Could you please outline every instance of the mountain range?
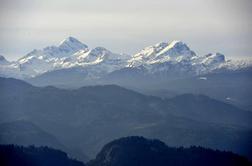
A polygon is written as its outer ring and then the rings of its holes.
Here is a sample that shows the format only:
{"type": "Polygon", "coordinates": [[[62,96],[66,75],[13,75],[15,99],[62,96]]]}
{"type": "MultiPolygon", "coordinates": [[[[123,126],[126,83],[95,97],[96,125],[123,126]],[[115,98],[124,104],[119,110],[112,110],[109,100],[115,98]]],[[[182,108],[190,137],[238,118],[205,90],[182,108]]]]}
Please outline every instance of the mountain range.
{"type": "MultiPolygon", "coordinates": [[[[16,61],[10,62],[0,55],[0,143],[7,144],[27,145],[31,143],[37,146],[45,145],[65,151],[72,156],[86,162],[88,158],[93,158],[105,144],[117,138],[134,135],[160,139],[170,146],[183,146],[188,147],[193,145],[216,149],[232,151],[252,159],[252,145],[251,141],[252,133],[252,66],[250,62],[227,60],[222,53],[212,53],[205,55],[197,55],[188,45],[181,41],[163,42],[145,48],[133,55],[121,54],[114,53],[102,47],[90,48],[73,37],[69,37],[56,46],[51,46],[41,49],[36,49],[16,61]]],[[[108,159],[101,154],[102,158],[95,159],[101,166],[103,162],[108,159]]],[[[133,140],[146,142],[144,140],[135,138],[133,140]]],[[[114,148],[107,148],[112,152],[114,148]]]]}
{"type": "MultiPolygon", "coordinates": [[[[59,89],[51,86],[47,87],[35,87],[23,81],[10,78],[0,78],[0,122],[4,123],[16,121],[29,121],[56,138],[68,149],[74,150],[86,154],[89,158],[93,158],[102,147],[106,143],[116,138],[134,135],[144,136],[148,138],[157,138],[172,146],[185,146],[196,145],[223,150],[229,150],[246,156],[252,158],[251,154],[252,145],[250,140],[252,133],[251,127],[252,119],[252,113],[241,109],[235,106],[201,95],[186,94],[173,97],[169,99],[145,95],[137,92],[114,85],[92,86],[83,87],[78,89],[59,89]]],[[[25,129],[18,129],[24,132],[25,129]]]]}
{"type": "Polygon", "coordinates": [[[56,46],[51,46],[41,49],[36,49],[16,61],[8,62],[2,55],[0,58],[0,75],[6,77],[11,77],[30,80],[32,82],[44,85],[49,85],[46,83],[52,83],[55,85],[59,85],[61,81],[69,80],[69,78],[76,82],[81,81],[87,84],[91,82],[100,82],[112,77],[115,79],[118,74],[125,75],[125,71],[131,75],[134,70],[134,75],[138,75],[142,77],[155,78],[159,77],[159,79],[174,79],[205,74],[220,70],[238,70],[242,68],[246,68],[251,66],[251,63],[245,62],[238,62],[227,60],[223,54],[219,53],[210,53],[202,56],[198,55],[188,47],[188,45],[181,41],[163,42],[145,48],[133,55],[121,54],[114,53],[102,47],[97,47],[93,49],[89,49],[87,45],[72,37],[68,37],[61,42],[56,46]],[[64,80],[57,75],[64,74],[65,79],[64,80]],[[73,79],[73,75],[77,75],[78,78],[73,79]]]}

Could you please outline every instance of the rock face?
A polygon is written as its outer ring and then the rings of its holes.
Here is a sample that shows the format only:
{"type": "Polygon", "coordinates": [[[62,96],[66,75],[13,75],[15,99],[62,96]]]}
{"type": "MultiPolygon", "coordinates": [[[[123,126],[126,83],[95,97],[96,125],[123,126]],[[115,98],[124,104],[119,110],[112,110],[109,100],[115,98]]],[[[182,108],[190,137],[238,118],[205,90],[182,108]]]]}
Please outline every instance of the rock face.
{"type": "MultiPolygon", "coordinates": [[[[93,49],[87,48],[89,47],[73,37],[68,37],[61,42],[58,46],[50,46],[40,50],[35,49],[17,61],[11,62],[6,61],[4,57],[0,56],[0,74],[7,77],[22,78],[29,78],[38,77],[42,74],[63,70],[73,70],[73,68],[80,68],[88,73],[88,77],[84,79],[93,81],[105,77],[111,73],[130,68],[134,70],[141,68],[143,73],[150,76],[157,75],[166,75],[166,77],[176,76],[183,77],[209,73],[220,68],[231,69],[238,69],[236,63],[226,62],[225,56],[219,53],[213,53],[203,56],[196,55],[183,41],[162,42],[145,48],[138,53],[131,56],[123,54],[116,54],[102,47],[97,47],[93,49]]],[[[239,62],[239,68],[246,67],[248,65],[242,65],[239,62]]]]}
{"type": "Polygon", "coordinates": [[[216,151],[199,147],[181,148],[175,148],[169,147],[162,142],[158,140],[148,140],[142,137],[126,137],[111,142],[104,146],[100,153],[97,156],[95,160],[92,161],[87,165],[92,166],[154,166],[165,166],[169,165],[174,166],[199,166],[203,165],[208,166],[217,165],[215,166],[227,165],[231,166],[248,165],[252,165],[246,159],[237,155],[227,152],[216,151]]]}

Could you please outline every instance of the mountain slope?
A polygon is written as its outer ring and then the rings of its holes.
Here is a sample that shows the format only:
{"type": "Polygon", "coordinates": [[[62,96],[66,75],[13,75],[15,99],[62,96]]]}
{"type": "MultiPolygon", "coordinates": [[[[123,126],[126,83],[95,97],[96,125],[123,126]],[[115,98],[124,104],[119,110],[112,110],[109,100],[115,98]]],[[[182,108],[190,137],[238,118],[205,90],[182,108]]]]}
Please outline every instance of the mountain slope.
{"type": "Polygon", "coordinates": [[[221,123],[225,124],[242,125],[249,127],[251,127],[251,122],[252,116],[251,112],[245,111],[239,111],[239,109],[229,104],[218,101],[210,98],[206,96],[202,95],[183,94],[175,97],[168,100],[168,105],[172,105],[172,111],[171,113],[178,116],[181,116],[195,120],[206,122],[212,122],[221,124],[221,123]],[[237,119],[243,119],[243,122],[242,122],[237,119]]]}
{"type": "Polygon", "coordinates": [[[201,103],[202,99],[205,101],[205,97],[199,96],[193,96],[189,97],[191,104],[195,106],[191,109],[187,104],[183,107],[179,106],[184,99],[165,100],[157,97],[146,96],[114,85],[85,87],[75,90],[65,90],[52,87],[38,88],[14,79],[8,79],[2,78],[0,82],[1,93],[0,96],[0,111],[1,117],[0,121],[13,121],[21,118],[32,122],[38,125],[43,129],[55,135],[64,145],[73,149],[78,147],[82,149],[84,153],[91,157],[107,142],[119,137],[131,135],[140,135],[152,138],[158,138],[173,145],[180,146],[199,145],[207,147],[229,150],[249,156],[251,153],[252,146],[249,138],[251,138],[251,113],[240,110],[233,106],[220,103],[221,107],[214,100],[207,98],[206,102],[201,103]],[[198,116],[189,116],[186,110],[193,113],[197,112],[198,116]],[[202,109],[204,105],[212,109],[202,109]],[[219,114],[224,115],[223,119],[219,118],[219,114]],[[202,119],[208,115],[208,119],[202,119]],[[88,150],[86,154],[84,150],[88,150]],[[208,105],[212,103],[215,105],[208,105]]]}
{"type": "Polygon", "coordinates": [[[27,146],[28,145],[47,146],[54,147],[58,149],[66,149],[55,137],[49,134],[41,129],[37,126],[29,122],[23,121],[14,121],[16,122],[2,123],[0,125],[0,144],[14,144],[27,146]]]}
{"type": "Polygon", "coordinates": [[[178,95],[183,93],[202,94],[206,95],[224,102],[232,104],[244,109],[252,111],[251,103],[252,95],[251,97],[252,91],[251,85],[252,83],[252,71],[250,67],[246,69],[226,72],[217,72],[210,74],[203,75],[195,77],[186,78],[170,81],[158,82],[148,85],[145,92],[144,88],[141,92],[157,96],[164,97],[168,97],[168,98],[172,97],[170,92],[173,92],[178,95]],[[148,89],[152,89],[149,92],[148,89]]]}
{"type": "Polygon", "coordinates": [[[162,142],[158,140],[148,140],[142,137],[127,137],[115,140],[105,145],[101,151],[94,160],[88,163],[89,166],[152,166],[165,166],[169,165],[184,166],[202,166],[200,165],[210,166],[214,165],[219,166],[227,165],[232,166],[241,166],[239,165],[247,166],[252,165],[246,159],[242,157],[229,152],[216,151],[199,147],[181,148],[175,148],[169,147],[162,142]]]}
{"type": "Polygon", "coordinates": [[[0,65],[8,65],[10,62],[6,60],[4,56],[0,55],[0,65]]]}
{"type": "Polygon", "coordinates": [[[47,146],[65,151],[66,152],[71,156],[73,156],[78,159],[82,161],[87,161],[88,157],[79,150],[77,149],[72,149],[67,147],[60,142],[54,135],[50,134],[36,125],[30,122],[22,120],[17,120],[19,121],[13,121],[5,123],[1,123],[0,126],[0,144],[10,144],[26,146],[30,145],[39,146],[47,146]]]}

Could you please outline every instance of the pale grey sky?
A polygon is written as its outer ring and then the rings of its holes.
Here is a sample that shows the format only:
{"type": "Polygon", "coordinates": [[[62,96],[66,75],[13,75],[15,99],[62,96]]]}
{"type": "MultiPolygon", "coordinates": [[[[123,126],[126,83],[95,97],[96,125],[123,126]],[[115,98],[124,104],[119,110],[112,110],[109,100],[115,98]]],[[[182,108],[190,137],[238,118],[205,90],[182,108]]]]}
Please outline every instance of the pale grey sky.
{"type": "Polygon", "coordinates": [[[42,48],[49,45],[55,45],[65,38],[71,36],[75,37],[92,48],[98,46],[102,46],[115,52],[132,54],[147,46],[152,45],[161,41],[181,40],[187,43],[193,51],[199,54],[206,54],[210,52],[220,52],[224,54],[229,58],[235,58],[252,57],[252,49],[251,45],[252,33],[252,0],[147,0],[44,0],[0,0],[0,54],[4,55],[7,59],[14,60],[24,55],[35,48],[42,48]]]}

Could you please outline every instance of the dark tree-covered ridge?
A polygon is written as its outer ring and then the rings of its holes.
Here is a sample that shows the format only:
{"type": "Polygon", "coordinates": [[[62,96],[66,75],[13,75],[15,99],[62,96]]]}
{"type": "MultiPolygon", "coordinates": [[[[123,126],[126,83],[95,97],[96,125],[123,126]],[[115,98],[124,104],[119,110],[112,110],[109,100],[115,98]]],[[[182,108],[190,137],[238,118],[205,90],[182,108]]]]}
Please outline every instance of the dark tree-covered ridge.
{"type": "MultiPolygon", "coordinates": [[[[129,137],[126,137],[115,140],[105,145],[95,159],[87,163],[88,166],[252,166],[252,164],[245,158],[234,153],[215,150],[193,146],[189,148],[185,148],[181,147],[177,148],[167,146],[166,144],[158,140],[145,139],[144,137],[133,136],[129,137]]],[[[14,145],[0,145],[0,165],[3,166],[86,166],[81,162],[69,158],[65,152],[47,147],[38,147],[32,146],[26,147],[14,145]]]]}
{"type": "Polygon", "coordinates": [[[88,166],[251,166],[251,163],[245,158],[230,152],[226,152],[215,150],[208,149],[200,147],[193,146],[189,148],[182,148],[184,147],[177,148],[169,147],[164,143],[158,140],[148,140],[142,137],[135,137],[127,137],[115,140],[105,145],[101,151],[94,160],[89,162],[88,166]]]}
{"type": "Polygon", "coordinates": [[[31,146],[27,147],[12,145],[0,145],[0,165],[3,166],[86,166],[81,162],[68,158],[67,154],[64,152],[47,147],[39,147],[31,146]]]}

